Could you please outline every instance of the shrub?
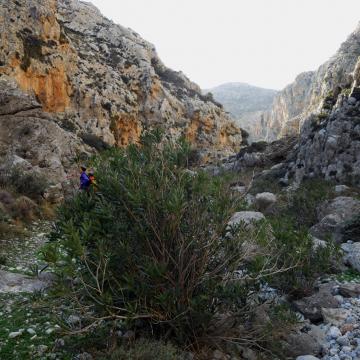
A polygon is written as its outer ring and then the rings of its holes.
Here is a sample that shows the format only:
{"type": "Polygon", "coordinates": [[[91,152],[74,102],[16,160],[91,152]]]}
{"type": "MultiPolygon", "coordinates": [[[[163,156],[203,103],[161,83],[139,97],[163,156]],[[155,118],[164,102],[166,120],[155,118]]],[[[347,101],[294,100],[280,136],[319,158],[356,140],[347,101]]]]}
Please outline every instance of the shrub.
{"type": "MultiPolygon", "coordinates": [[[[250,258],[243,245],[252,242],[257,233],[238,228],[228,229],[227,224],[230,217],[239,206],[240,199],[232,192],[221,177],[213,177],[201,171],[195,176],[186,171],[190,149],[187,143],[181,141],[176,144],[162,142],[159,133],[151,133],[142,138],[141,147],[131,145],[125,149],[113,149],[96,158],[93,165],[97,169],[99,189],[97,193],[83,193],[65,203],[59,212],[59,219],[51,236],[53,245],[45,251],[44,256],[67,265],[58,269],[63,273],[78,280],[74,283],[74,292],[79,302],[92,307],[99,317],[109,317],[126,320],[131,325],[149,329],[158,336],[172,337],[181,344],[190,344],[205,333],[214,314],[244,308],[248,292],[257,287],[261,272],[243,282],[236,282],[235,271],[246,266],[250,258]],[[53,251],[60,247],[62,256],[53,251]]],[[[264,233],[261,239],[267,258],[271,257],[264,233]]],[[[266,275],[270,274],[264,266],[266,275]]]]}
{"type": "Polygon", "coordinates": [[[32,200],[25,196],[20,196],[15,202],[12,207],[12,216],[15,218],[26,221],[29,221],[34,219],[36,214],[38,210],[38,207],[36,203],[32,200]]]}
{"type": "Polygon", "coordinates": [[[295,221],[298,227],[305,227],[309,228],[318,222],[317,213],[317,208],[323,201],[332,197],[334,193],[334,184],[322,179],[310,179],[302,182],[298,189],[289,195],[288,200],[288,205],[285,210],[286,214],[291,216],[295,221]]]}
{"type": "Polygon", "coordinates": [[[35,172],[25,172],[20,168],[15,166],[5,171],[0,172],[0,186],[6,187],[12,189],[16,192],[23,195],[27,196],[33,199],[37,200],[42,197],[45,191],[48,186],[48,182],[44,177],[39,174],[35,172]]]}
{"type": "Polygon", "coordinates": [[[15,201],[14,197],[8,191],[4,190],[0,190],[0,203],[8,207],[12,205],[15,201]]]}
{"type": "Polygon", "coordinates": [[[8,221],[9,219],[9,215],[4,205],[0,202],[0,223],[3,223],[8,221]]]}
{"type": "Polygon", "coordinates": [[[271,277],[269,281],[272,286],[282,291],[295,297],[300,297],[311,294],[315,280],[322,274],[335,271],[334,262],[338,256],[339,250],[335,244],[329,241],[325,247],[314,248],[313,240],[306,227],[299,228],[292,217],[282,215],[281,218],[272,219],[271,224],[274,236],[273,245],[274,250],[279,255],[276,259],[277,265],[290,270],[279,274],[275,277],[271,277]]]}

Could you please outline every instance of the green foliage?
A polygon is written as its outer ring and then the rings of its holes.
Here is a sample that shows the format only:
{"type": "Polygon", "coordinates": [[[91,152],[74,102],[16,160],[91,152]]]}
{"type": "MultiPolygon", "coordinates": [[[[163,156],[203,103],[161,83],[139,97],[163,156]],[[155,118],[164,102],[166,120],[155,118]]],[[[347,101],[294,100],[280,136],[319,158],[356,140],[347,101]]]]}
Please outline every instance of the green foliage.
{"type": "Polygon", "coordinates": [[[286,214],[293,218],[298,227],[305,227],[309,228],[318,222],[317,215],[317,208],[323,201],[332,197],[334,193],[334,184],[321,179],[310,179],[302,182],[298,189],[287,198],[288,205],[284,210],[284,214],[286,214]]]}
{"type": "Polygon", "coordinates": [[[167,344],[157,341],[150,341],[145,339],[141,339],[131,344],[125,347],[125,345],[115,350],[111,356],[110,360],[177,360],[182,360],[186,359],[185,355],[179,350],[171,344],[167,344]]]}
{"type": "Polygon", "coordinates": [[[333,260],[337,258],[339,251],[338,247],[333,243],[329,241],[325,247],[314,247],[312,238],[305,227],[298,228],[298,226],[291,217],[281,216],[281,218],[276,218],[271,220],[271,224],[274,237],[272,245],[278,255],[275,261],[283,268],[289,270],[278,274],[269,281],[274,287],[294,296],[303,296],[312,291],[314,282],[321,274],[333,272],[333,260]]]}
{"type": "MultiPolygon", "coordinates": [[[[143,138],[141,147],[132,145],[124,149],[111,149],[95,159],[93,166],[97,169],[99,189],[94,194],[82,193],[68,202],[61,208],[55,230],[52,235],[54,247],[63,247],[67,264],[63,271],[81,279],[84,289],[79,289],[83,301],[95,303],[98,314],[111,314],[122,317],[130,321],[138,319],[159,333],[175,336],[179,342],[188,343],[194,336],[202,333],[219,306],[226,301],[227,292],[225,278],[241,266],[241,241],[235,236],[224,237],[228,220],[240,202],[239,198],[231,192],[221,177],[212,177],[203,171],[194,176],[186,170],[191,149],[183,140],[176,144],[162,142],[161,133],[150,133],[143,138]]],[[[47,249],[47,256],[57,258],[47,249]]]]}
{"type": "Polygon", "coordinates": [[[353,282],[360,283],[360,272],[354,269],[347,269],[346,271],[341,273],[336,276],[337,280],[345,282],[353,282]]]}

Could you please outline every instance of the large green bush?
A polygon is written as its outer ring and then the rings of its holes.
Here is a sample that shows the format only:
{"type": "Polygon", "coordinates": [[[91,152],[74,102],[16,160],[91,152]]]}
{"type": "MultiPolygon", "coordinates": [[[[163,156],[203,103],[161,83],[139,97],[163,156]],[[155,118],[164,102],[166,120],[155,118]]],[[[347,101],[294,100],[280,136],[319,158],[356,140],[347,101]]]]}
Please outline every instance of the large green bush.
{"type": "Polygon", "coordinates": [[[275,239],[267,222],[256,227],[247,227],[242,224],[229,230],[227,223],[234,212],[240,210],[243,206],[240,196],[231,191],[225,177],[213,177],[201,171],[195,173],[187,169],[191,151],[187,143],[181,141],[175,144],[164,141],[158,133],[150,133],[143,137],[140,146],[131,145],[125,149],[112,149],[95,158],[92,165],[97,171],[98,188],[96,192],[80,193],[61,207],[56,225],[44,254],[46,260],[57,264],[58,270],[80,305],[96,319],[106,319],[119,320],[141,333],[147,330],[154,335],[188,345],[211,336],[208,332],[215,315],[233,313],[240,322],[249,324],[244,334],[235,333],[236,338],[244,336],[255,345],[258,339],[265,347],[265,336],[253,339],[259,332],[258,328],[250,330],[249,320],[256,302],[251,301],[264,280],[282,286],[284,273],[303,265],[297,261],[301,255],[307,257],[311,249],[308,241],[299,243],[289,235],[290,245],[285,244],[288,238],[277,235],[275,239]],[[290,257],[289,251],[294,251],[295,255],[290,257]]]}
{"type": "MultiPolygon", "coordinates": [[[[234,288],[227,278],[242,265],[242,240],[235,236],[226,236],[226,225],[230,217],[241,205],[239,198],[232,194],[221,178],[212,177],[204,172],[195,174],[187,170],[188,157],[191,152],[185,141],[175,144],[161,142],[161,136],[155,132],[143,137],[141,147],[131,145],[125,149],[113,149],[96,158],[93,165],[97,170],[98,190],[94,193],[82,193],[66,203],[60,210],[56,229],[52,235],[55,246],[61,244],[67,255],[64,260],[68,263],[62,270],[80,281],[81,285],[78,294],[84,302],[89,301],[94,305],[98,314],[128,320],[139,320],[143,326],[151,325],[154,332],[175,336],[179,342],[187,342],[204,331],[215,312],[226,302],[225,297],[230,295],[234,298],[234,288]]],[[[51,256],[54,261],[54,252],[48,249],[51,256]]]]}

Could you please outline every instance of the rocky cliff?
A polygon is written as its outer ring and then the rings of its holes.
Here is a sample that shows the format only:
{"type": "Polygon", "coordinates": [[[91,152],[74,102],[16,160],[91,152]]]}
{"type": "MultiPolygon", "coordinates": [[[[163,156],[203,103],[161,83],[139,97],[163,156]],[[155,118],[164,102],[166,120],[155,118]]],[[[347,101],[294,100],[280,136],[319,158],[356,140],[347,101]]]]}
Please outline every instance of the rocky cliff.
{"type": "Polygon", "coordinates": [[[320,176],[330,180],[352,184],[360,186],[360,57],[354,69],[352,83],[347,93],[341,93],[336,96],[328,96],[323,103],[320,114],[312,114],[306,119],[302,128],[298,145],[294,150],[295,160],[290,162],[288,169],[288,176],[298,182],[305,178],[320,176]]]}
{"type": "Polygon", "coordinates": [[[324,64],[315,72],[307,72],[299,75],[294,82],[288,86],[276,96],[271,110],[265,114],[266,139],[270,141],[277,139],[285,135],[298,135],[305,120],[311,113],[320,111],[323,107],[325,99],[329,96],[338,95],[341,91],[345,91],[352,84],[352,73],[360,53],[360,24],[358,27],[341,46],[337,53],[328,61],[324,64]]]}
{"type": "Polygon", "coordinates": [[[266,135],[264,119],[264,112],[270,110],[277,92],[276,90],[262,88],[243,83],[228,83],[206,90],[213,94],[215,100],[223,104],[225,110],[229,112],[235,120],[238,125],[249,133],[251,141],[263,140],[266,135]]]}
{"type": "Polygon", "coordinates": [[[161,126],[169,138],[184,136],[196,146],[205,161],[210,157],[231,153],[237,150],[241,143],[241,132],[219,105],[202,95],[199,87],[186,78],[181,72],[175,72],[165,67],[157,55],[154,46],[144,40],[132,30],[124,28],[103,17],[95,7],[88,3],[72,0],[23,0],[21,1],[0,1],[0,156],[26,163],[28,167],[37,170],[49,170],[57,176],[62,176],[70,163],[87,156],[94,147],[121,146],[138,142],[143,130],[161,126]]]}

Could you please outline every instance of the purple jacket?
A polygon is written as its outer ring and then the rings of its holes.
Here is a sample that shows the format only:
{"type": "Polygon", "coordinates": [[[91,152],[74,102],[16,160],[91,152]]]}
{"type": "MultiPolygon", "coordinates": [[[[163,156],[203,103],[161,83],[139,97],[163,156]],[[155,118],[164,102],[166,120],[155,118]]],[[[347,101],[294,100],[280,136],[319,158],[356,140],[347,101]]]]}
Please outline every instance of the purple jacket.
{"type": "Polygon", "coordinates": [[[80,189],[83,190],[87,190],[89,188],[90,184],[90,180],[87,174],[85,173],[87,172],[82,172],[80,178],[80,189]]]}

